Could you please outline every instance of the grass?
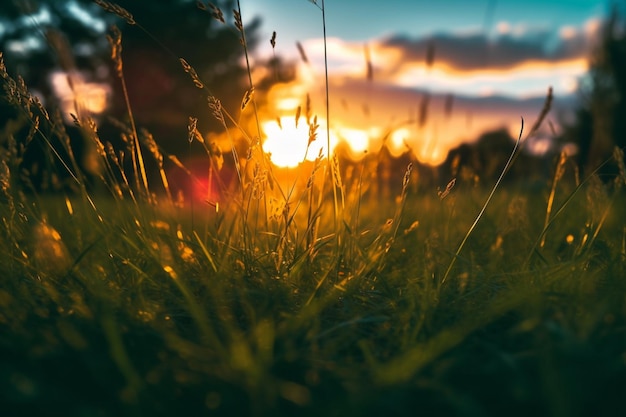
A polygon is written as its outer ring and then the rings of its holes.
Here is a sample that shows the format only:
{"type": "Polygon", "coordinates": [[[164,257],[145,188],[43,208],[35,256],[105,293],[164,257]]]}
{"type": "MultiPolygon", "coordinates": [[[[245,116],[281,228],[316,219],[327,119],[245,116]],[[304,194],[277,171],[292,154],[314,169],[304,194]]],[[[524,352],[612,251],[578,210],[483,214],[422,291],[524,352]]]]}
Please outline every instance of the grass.
{"type": "MultiPolygon", "coordinates": [[[[498,187],[461,180],[445,195],[410,192],[411,167],[394,173],[398,197],[386,202],[370,186],[369,168],[342,179],[332,157],[303,166],[305,186],[280,188],[266,154],[251,140],[251,159],[242,158],[234,188],[219,189],[231,197],[218,202],[180,203],[170,191],[163,163],[183,164],[164,153],[130,123],[125,150],[133,166],[125,170],[118,151],[109,149],[88,117],[77,115],[76,122],[97,148],[102,170],[97,183],[109,192],[93,191],[70,149],[59,117],[40,106],[20,80],[3,71],[6,96],[24,115],[26,131],[7,136],[0,165],[0,238],[6,254],[0,258],[0,398],[5,416],[310,415],[455,415],[464,416],[539,415],[559,416],[624,415],[622,396],[626,378],[626,223],[623,214],[625,173],[606,185],[593,174],[578,182],[565,161],[555,163],[555,175],[542,190],[530,192],[521,183],[498,187]],[[51,166],[63,160],[51,177],[70,172],[69,185],[54,193],[40,193],[20,179],[22,151],[36,140],[46,145],[51,166]],[[147,179],[143,164],[151,157],[160,168],[158,177],[147,179]],[[166,191],[156,196],[148,185],[156,183],[166,191]]],[[[220,156],[189,121],[190,139],[201,144],[211,164],[211,175],[220,176],[220,156]]],[[[209,107],[224,125],[238,125],[212,94],[209,107]]],[[[184,59],[183,70],[208,93],[192,67],[184,59]]],[[[133,16],[111,7],[128,21],[133,16]]]]}

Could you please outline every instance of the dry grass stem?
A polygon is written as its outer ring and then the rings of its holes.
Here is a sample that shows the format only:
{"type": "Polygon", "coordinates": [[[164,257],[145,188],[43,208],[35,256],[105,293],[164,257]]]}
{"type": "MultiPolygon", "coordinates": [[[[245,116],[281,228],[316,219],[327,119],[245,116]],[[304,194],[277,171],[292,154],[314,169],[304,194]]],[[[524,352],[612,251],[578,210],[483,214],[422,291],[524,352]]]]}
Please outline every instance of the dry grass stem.
{"type": "Polygon", "coordinates": [[[537,131],[540,127],[545,118],[551,109],[553,100],[553,89],[551,85],[548,89],[547,95],[545,100],[544,105],[538,117],[529,132],[526,138],[533,136],[537,131]]]}

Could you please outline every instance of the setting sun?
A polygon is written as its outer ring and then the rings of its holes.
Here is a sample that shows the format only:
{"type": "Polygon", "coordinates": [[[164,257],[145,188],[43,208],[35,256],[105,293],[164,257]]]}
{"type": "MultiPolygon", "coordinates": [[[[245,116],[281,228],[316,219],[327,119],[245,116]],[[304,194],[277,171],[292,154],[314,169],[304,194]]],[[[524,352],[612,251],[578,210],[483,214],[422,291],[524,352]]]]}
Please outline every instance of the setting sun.
{"type": "MultiPolygon", "coordinates": [[[[309,143],[310,134],[310,130],[309,126],[303,118],[296,125],[296,121],[295,117],[284,116],[277,120],[273,120],[262,123],[262,128],[267,137],[263,145],[264,151],[268,153],[272,162],[277,166],[282,167],[295,167],[305,160],[313,161],[320,153],[325,156],[327,155],[326,121],[322,120],[318,120],[319,126],[316,131],[317,135],[316,139],[309,143]]],[[[334,149],[338,141],[336,135],[331,132],[330,139],[330,143],[331,149],[334,149]]]]}

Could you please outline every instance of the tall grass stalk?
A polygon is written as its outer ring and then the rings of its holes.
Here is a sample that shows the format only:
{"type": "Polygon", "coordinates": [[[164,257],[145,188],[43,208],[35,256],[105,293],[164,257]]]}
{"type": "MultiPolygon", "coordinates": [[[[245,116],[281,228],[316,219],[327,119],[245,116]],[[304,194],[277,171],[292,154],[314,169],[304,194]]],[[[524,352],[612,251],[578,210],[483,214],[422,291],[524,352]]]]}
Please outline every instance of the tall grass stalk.
{"type": "MultiPolygon", "coordinates": [[[[567,155],[565,152],[561,152],[557,163],[548,200],[546,210],[546,214],[544,222],[544,229],[546,228],[550,220],[550,215],[551,215],[555,197],[558,183],[562,177],[564,173],[565,168],[565,164],[567,160],[567,155]]],[[[546,234],[543,234],[539,245],[540,249],[544,247],[546,239],[546,234]]]]}
{"type": "MultiPolygon", "coordinates": [[[[323,42],[324,46],[324,65],[325,87],[325,100],[326,122],[327,150],[327,167],[331,179],[330,183],[333,190],[333,211],[335,230],[337,230],[340,226],[339,221],[340,215],[337,188],[337,173],[333,164],[333,157],[331,152],[330,139],[330,122],[331,124],[330,113],[329,74],[327,38],[326,15],[325,0],[321,0],[321,5],[315,0],[309,0],[320,9],[322,16],[323,42]]],[[[337,233],[337,245],[340,246],[341,239],[339,233],[337,233]]]]}
{"type": "Polygon", "coordinates": [[[506,173],[507,173],[516,154],[520,144],[523,132],[524,125],[524,121],[522,117],[520,131],[514,147],[501,173],[489,194],[479,213],[472,224],[469,228],[453,256],[441,280],[442,285],[446,282],[458,257],[459,257],[467,241],[479,222],[488,206],[506,173]]]}
{"type": "Polygon", "coordinates": [[[131,128],[131,140],[133,144],[133,148],[132,161],[138,190],[143,188],[143,192],[145,192],[145,197],[149,198],[150,194],[144,160],[133,113],[128,93],[126,82],[123,71],[122,52],[122,36],[120,30],[114,25],[111,35],[107,37],[111,47],[113,60],[116,67],[116,73],[120,81],[131,128]],[[139,182],[141,179],[141,187],[139,182]]]}

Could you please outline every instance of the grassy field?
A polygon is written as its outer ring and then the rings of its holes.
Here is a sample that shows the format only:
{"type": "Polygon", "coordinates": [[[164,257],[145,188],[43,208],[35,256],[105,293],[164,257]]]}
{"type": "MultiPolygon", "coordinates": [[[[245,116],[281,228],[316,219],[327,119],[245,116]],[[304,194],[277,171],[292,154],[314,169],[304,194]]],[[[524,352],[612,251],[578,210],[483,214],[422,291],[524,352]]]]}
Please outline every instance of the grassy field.
{"type": "MultiPolygon", "coordinates": [[[[146,160],[169,160],[130,124],[126,154],[133,167],[128,174],[87,116],[75,121],[97,148],[100,161],[99,192],[90,186],[69,148],[52,146],[51,137],[66,137],[59,118],[43,109],[22,84],[3,69],[2,77],[7,98],[27,116],[27,131],[7,138],[0,163],[0,243],[4,249],[0,262],[0,402],[3,416],[173,416],[180,415],[335,416],[356,415],[555,416],[626,415],[626,228],[623,163],[618,177],[605,184],[593,173],[578,181],[567,158],[554,162],[554,176],[530,192],[523,182],[508,181],[506,186],[458,180],[447,195],[411,191],[411,166],[399,168],[388,202],[372,186],[368,174],[342,179],[336,162],[322,158],[306,166],[301,186],[279,188],[274,179],[278,174],[258,147],[246,166],[235,164],[239,177],[233,187],[221,189],[220,201],[180,201],[170,194],[165,170],[148,180],[143,167],[146,160]],[[46,144],[50,161],[65,161],[58,170],[70,175],[71,188],[52,193],[36,193],[20,178],[23,150],[34,139],[46,144]],[[164,191],[156,195],[150,190],[155,182],[164,191]]],[[[203,140],[215,175],[219,175],[219,155],[203,140]]],[[[225,125],[232,121],[214,98],[210,108],[225,125]]],[[[201,139],[190,122],[190,139],[201,139]]],[[[195,70],[182,66],[194,79],[195,70]]],[[[114,48],[121,40],[111,36],[114,48]]],[[[615,160],[624,161],[618,149],[615,160]]]]}

